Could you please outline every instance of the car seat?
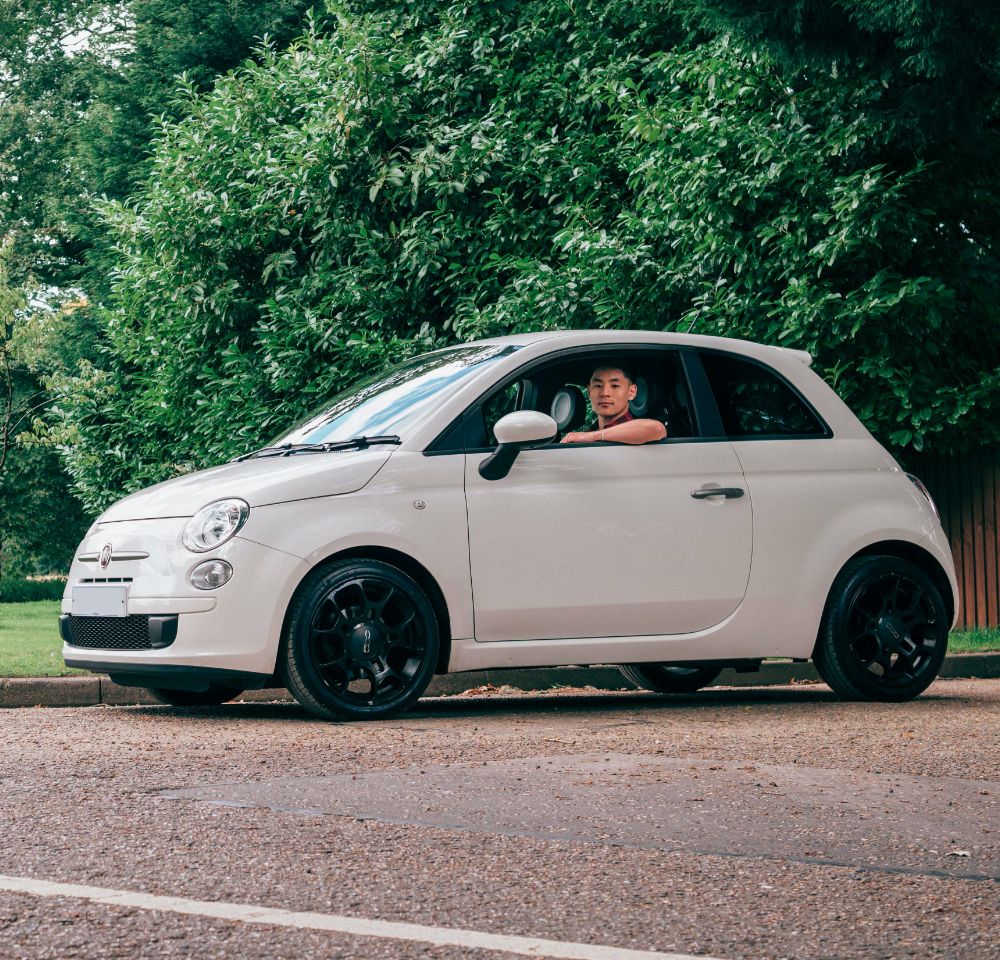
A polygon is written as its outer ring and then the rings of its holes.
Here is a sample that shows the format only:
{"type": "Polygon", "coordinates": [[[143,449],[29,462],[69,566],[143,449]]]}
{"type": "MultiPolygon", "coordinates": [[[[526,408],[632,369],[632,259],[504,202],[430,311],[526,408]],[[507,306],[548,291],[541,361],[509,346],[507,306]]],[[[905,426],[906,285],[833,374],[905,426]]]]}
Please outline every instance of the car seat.
{"type": "Polygon", "coordinates": [[[690,437],[695,435],[693,419],[686,388],[679,378],[676,378],[666,391],[666,397],[664,419],[668,432],[668,437],[690,437]]]}
{"type": "Polygon", "coordinates": [[[558,390],[553,398],[550,409],[550,415],[556,423],[561,435],[576,429],[583,423],[586,415],[586,409],[584,399],[580,388],[568,383],[558,390]]]}
{"type": "Polygon", "coordinates": [[[636,395],[633,399],[629,401],[629,408],[631,413],[635,418],[640,419],[648,417],[652,406],[652,391],[649,383],[645,377],[638,376],[633,382],[636,387],[636,395]]]}

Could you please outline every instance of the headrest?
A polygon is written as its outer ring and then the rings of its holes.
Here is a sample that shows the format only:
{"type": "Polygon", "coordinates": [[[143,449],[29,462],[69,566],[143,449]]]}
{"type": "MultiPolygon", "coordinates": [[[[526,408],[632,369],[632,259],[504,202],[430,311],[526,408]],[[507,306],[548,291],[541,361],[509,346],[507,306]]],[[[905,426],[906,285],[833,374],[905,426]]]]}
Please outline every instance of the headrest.
{"type": "Polygon", "coordinates": [[[583,420],[583,400],[580,390],[575,387],[567,385],[560,389],[553,398],[550,411],[551,416],[555,421],[561,433],[578,426],[583,420]]]}
{"type": "Polygon", "coordinates": [[[629,402],[629,409],[633,416],[637,418],[641,418],[646,417],[649,412],[650,404],[650,393],[648,384],[645,378],[641,377],[637,377],[634,381],[636,388],[636,397],[629,402]]]}

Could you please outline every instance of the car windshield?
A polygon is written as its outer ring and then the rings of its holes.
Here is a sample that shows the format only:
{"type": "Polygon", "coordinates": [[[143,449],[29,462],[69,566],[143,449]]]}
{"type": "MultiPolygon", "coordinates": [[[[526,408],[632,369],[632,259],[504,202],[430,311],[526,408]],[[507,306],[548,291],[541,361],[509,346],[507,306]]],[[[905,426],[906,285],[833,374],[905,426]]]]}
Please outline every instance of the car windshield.
{"type": "Polygon", "coordinates": [[[277,447],[289,444],[321,444],[348,441],[361,437],[396,435],[404,439],[409,427],[423,421],[460,382],[480,371],[483,366],[513,352],[517,346],[481,345],[450,348],[417,357],[361,381],[326,403],[268,445],[277,447]]]}

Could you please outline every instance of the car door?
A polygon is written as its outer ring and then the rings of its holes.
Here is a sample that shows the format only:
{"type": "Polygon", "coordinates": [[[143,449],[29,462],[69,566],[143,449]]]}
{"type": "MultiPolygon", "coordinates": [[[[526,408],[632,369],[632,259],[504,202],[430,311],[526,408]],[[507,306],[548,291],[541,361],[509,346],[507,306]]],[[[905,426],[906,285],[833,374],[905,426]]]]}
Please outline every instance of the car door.
{"type": "Polygon", "coordinates": [[[731,445],[727,441],[669,440],[639,447],[614,444],[557,445],[521,452],[507,477],[493,481],[484,480],[477,469],[488,453],[469,453],[466,457],[466,492],[476,640],[480,642],[543,639],[640,636],[688,633],[710,628],[735,612],[745,594],[751,561],[752,525],[750,495],[732,496],[733,491],[746,491],[742,471],[731,445]],[[729,488],[731,496],[710,495],[711,489],[729,488]]]}

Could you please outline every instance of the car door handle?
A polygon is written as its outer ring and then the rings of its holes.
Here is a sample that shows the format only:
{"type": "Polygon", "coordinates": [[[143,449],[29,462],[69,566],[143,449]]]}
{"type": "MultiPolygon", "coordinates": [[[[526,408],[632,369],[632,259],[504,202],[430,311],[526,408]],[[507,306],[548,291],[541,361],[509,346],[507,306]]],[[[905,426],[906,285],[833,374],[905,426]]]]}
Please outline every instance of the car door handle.
{"type": "Polygon", "coordinates": [[[703,487],[691,492],[691,497],[700,500],[712,497],[723,497],[727,499],[737,499],[744,496],[744,491],[742,488],[730,487],[703,487]]]}

